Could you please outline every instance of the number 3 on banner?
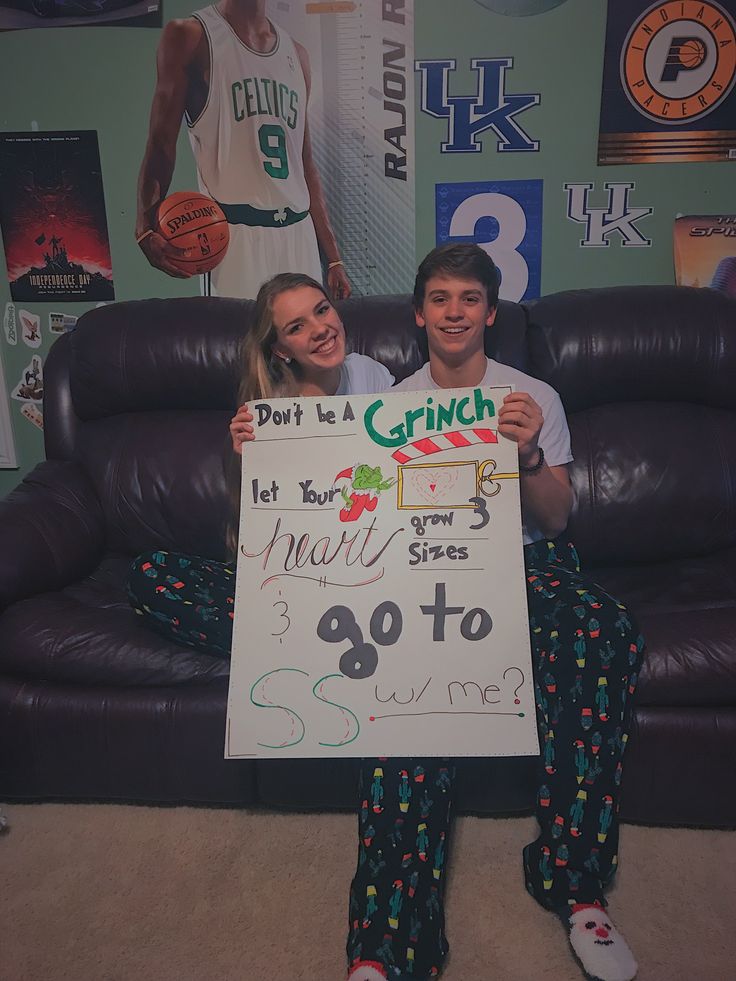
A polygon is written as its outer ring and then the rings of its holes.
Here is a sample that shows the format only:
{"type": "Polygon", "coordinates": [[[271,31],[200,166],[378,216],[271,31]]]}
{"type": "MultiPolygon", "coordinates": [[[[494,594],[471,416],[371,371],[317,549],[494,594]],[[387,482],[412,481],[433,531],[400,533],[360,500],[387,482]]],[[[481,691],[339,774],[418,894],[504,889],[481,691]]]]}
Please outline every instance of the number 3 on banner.
{"type": "Polygon", "coordinates": [[[501,298],[515,302],[519,302],[526,292],[529,278],[529,270],[525,259],[517,250],[524,239],[527,229],[526,215],[520,204],[511,197],[499,193],[485,192],[468,197],[458,205],[451,219],[449,233],[451,237],[474,237],[477,223],[485,217],[495,218],[498,223],[498,236],[491,242],[477,242],[487,252],[501,271],[502,280],[501,298]]]}
{"type": "Polygon", "coordinates": [[[260,148],[265,157],[270,158],[262,164],[268,176],[278,179],[287,179],[289,175],[289,170],[285,134],[283,128],[276,124],[263,124],[258,131],[260,148]]]}

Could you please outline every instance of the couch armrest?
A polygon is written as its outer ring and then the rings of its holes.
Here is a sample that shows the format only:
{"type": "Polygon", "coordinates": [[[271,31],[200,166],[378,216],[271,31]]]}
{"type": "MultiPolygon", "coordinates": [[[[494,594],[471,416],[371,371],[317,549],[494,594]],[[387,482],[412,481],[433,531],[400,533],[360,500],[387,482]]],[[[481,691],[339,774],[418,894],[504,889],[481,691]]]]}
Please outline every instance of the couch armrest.
{"type": "Polygon", "coordinates": [[[46,591],[59,589],[88,574],[95,566],[103,553],[105,540],[103,511],[93,487],[83,470],[75,463],[67,461],[47,461],[37,466],[6,498],[0,500],[0,611],[15,601],[46,591]]]}

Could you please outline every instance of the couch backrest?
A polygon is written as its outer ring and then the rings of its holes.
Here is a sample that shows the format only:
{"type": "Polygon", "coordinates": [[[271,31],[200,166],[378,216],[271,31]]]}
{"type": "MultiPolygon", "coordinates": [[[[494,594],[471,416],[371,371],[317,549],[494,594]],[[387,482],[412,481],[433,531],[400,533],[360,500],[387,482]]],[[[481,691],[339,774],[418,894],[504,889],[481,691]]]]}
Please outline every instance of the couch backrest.
{"type": "MultiPolygon", "coordinates": [[[[227,426],[235,408],[239,376],[239,342],[252,321],[253,301],[200,297],[124,302],[97,308],[81,317],[74,332],[55,342],[45,367],[47,458],[79,460],[96,487],[106,516],[110,548],[133,554],[157,545],[217,557],[223,555],[222,534],[228,508],[223,464],[231,455],[227,426]]],[[[373,356],[387,365],[397,379],[405,377],[426,361],[425,333],[416,328],[409,295],[352,298],[338,305],[347,329],[349,349],[373,356]]],[[[501,302],[494,330],[486,335],[488,355],[525,370],[526,366],[526,313],[520,305],[501,302]]]]}
{"type": "MultiPolygon", "coordinates": [[[[578,502],[570,530],[587,564],[616,564],[698,554],[736,543],[736,300],[712,290],[669,287],[633,287],[556,293],[525,306],[501,302],[495,326],[487,335],[487,353],[549,382],[559,391],[568,413],[575,457],[573,476],[578,502]]],[[[75,331],[55,342],[45,367],[47,456],[80,461],[97,488],[107,518],[110,547],[133,554],[157,544],[216,557],[222,554],[222,531],[227,509],[223,461],[230,455],[227,427],[237,399],[239,343],[252,318],[253,301],[201,298],[121,302],[96,309],[82,316],[75,331]]],[[[383,361],[398,379],[417,369],[426,359],[424,332],[416,329],[409,296],[357,297],[340,304],[351,348],[383,361]]]]}
{"type": "Polygon", "coordinates": [[[569,530],[588,563],[654,562],[672,557],[702,554],[736,543],[736,300],[714,290],[662,286],[580,290],[554,294],[528,305],[529,372],[549,382],[560,393],[568,414],[575,459],[572,473],[579,501],[569,530]]]}

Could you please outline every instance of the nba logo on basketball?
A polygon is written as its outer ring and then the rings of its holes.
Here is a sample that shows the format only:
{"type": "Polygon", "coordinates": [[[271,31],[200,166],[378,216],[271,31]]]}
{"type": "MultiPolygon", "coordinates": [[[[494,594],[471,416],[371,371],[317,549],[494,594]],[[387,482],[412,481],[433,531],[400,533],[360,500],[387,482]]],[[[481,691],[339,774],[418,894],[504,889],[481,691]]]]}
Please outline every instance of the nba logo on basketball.
{"type": "Polygon", "coordinates": [[[170,261],[188,275],[209,273],[223,259],[229,243],[229,229],[227,219],[219,204],[204,194],[196,192],[176,192],[169,196],[159,205],[157,217],[157,230],[170,243],[179,250],[179,255],[170,261]]]}
{"type": "Polygon", "coordinates": [[[689,123],[710,114],[729,94],[736,80],[736,26],[730,14],[717,3],[691,0],[667,0],[651,5],[634,23],[624,43],[621,58],[621,80],[626,96],[639,113],[662,124],[675,125],[689,123]]]}

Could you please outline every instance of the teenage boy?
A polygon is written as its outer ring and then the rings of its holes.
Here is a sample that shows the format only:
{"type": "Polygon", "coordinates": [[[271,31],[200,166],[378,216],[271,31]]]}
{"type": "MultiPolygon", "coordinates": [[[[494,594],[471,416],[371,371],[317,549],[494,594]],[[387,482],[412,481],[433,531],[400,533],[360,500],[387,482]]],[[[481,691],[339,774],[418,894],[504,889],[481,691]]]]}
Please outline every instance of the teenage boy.
{"type": "MultiPolygon", "coordinates": [[[[414,291],[415,321],[427,334],[430,362],[395,388],[410,391],[514,384],[516,391],[505,398],[498,414],[498,432],[518,445],[527,593],[540,746],[537,807],[540,834],[522,853],[527,891],[545,908],[560,914],[585,975],[600,981],[632,981],[638,969],[632,953],[606,914],[603,892],[617,866],[619,787],[643,640],[626,609],[581,573],[575,547],[559,536],[565,530],[574,500],[567,465],[571,460],[569,431],[560,398],[549,385],[486,357],[483,334],[494,324],[498,299],[498,271],[489,256],[476,245],[452,244],[435,248],[419,265],[414,291]]],[[[442,907],[454,769],[446,759],[364,761],[362,766],[359,861],[351,891],[348,954],[351,981],[410,977],[414,979],[437,977],[448,949],[442,907]],[[382,792],[380,809],[367,806],[377,780],[382,792]]]]}
{"type": "Polygon", "coordinates": [[[421,369],[395,386],[395,390],[411,391],[496,385],[513,383],[517,390],[505,399],[498,417],[498,433],[517,442],[521,477],[525,545],[541,538],[553,538],[565,530],[572,506],[572,490],[567,466],[572,460],[569,431],[560,398],[550,386],[517,370],[486,358],[484,348],[485,331],[495,322],[498,298],[498,271],[488,255],[478,246],[450,245],[434,249],[420,265],[415,282],[414,301],[416,322],[427,334],[430,359],[421,369]]]}

